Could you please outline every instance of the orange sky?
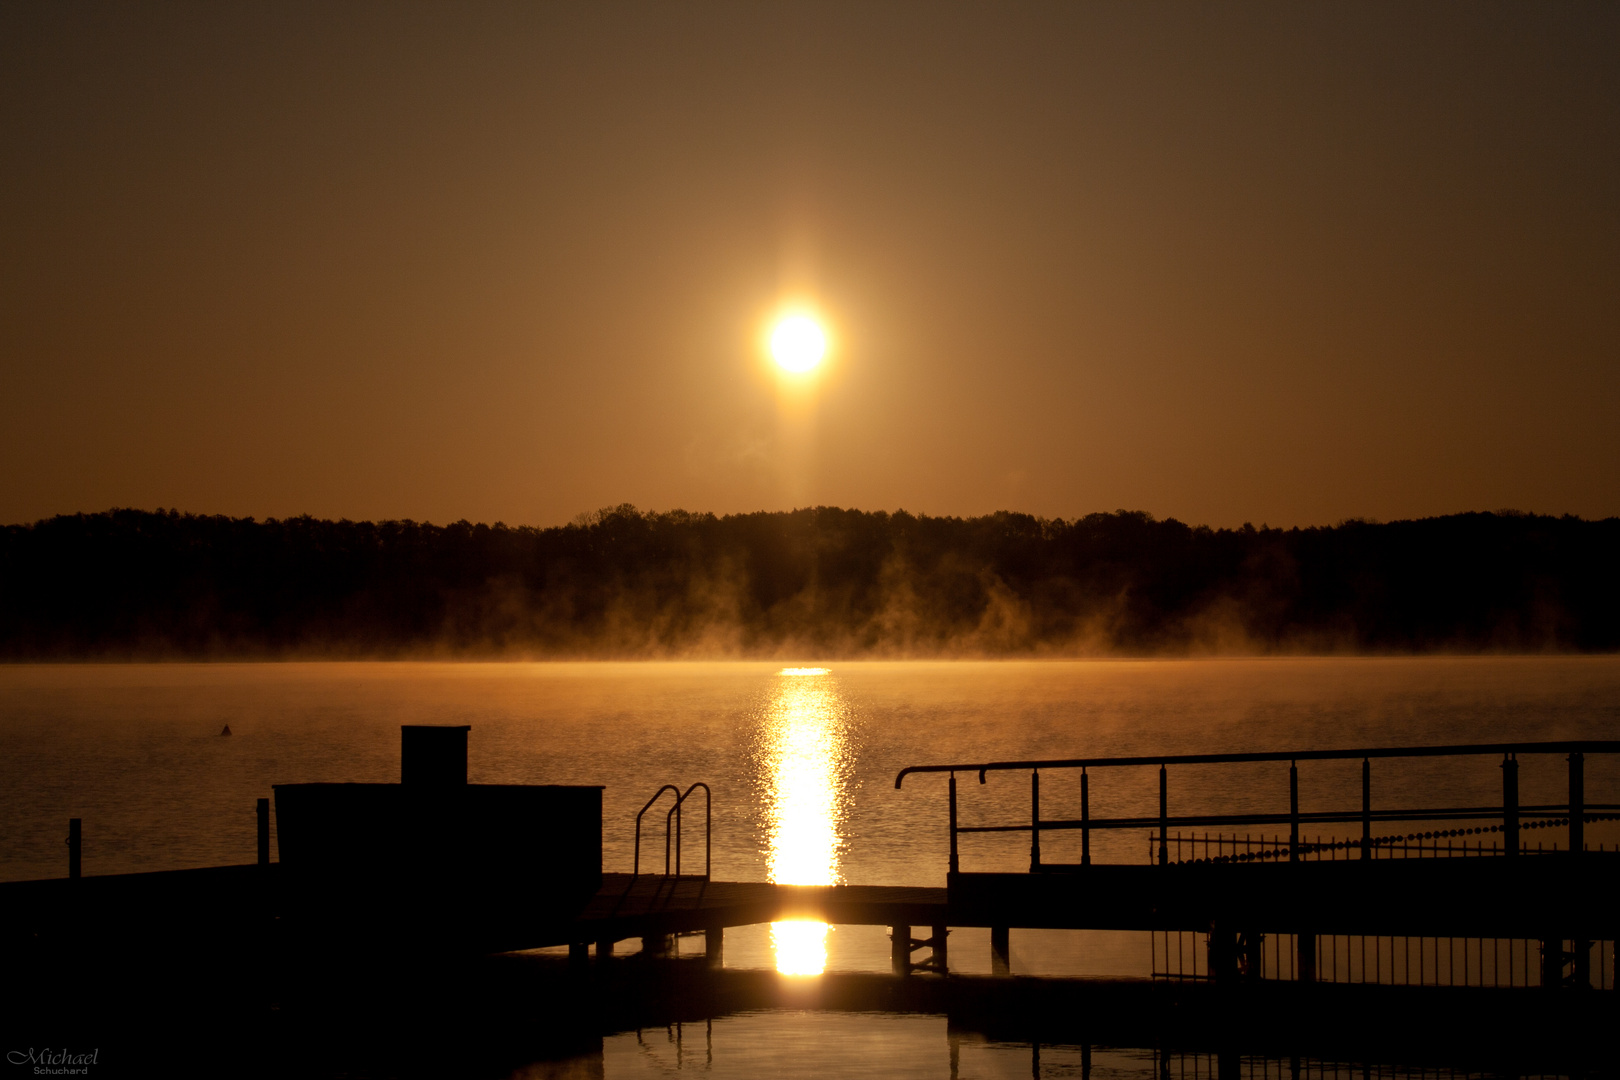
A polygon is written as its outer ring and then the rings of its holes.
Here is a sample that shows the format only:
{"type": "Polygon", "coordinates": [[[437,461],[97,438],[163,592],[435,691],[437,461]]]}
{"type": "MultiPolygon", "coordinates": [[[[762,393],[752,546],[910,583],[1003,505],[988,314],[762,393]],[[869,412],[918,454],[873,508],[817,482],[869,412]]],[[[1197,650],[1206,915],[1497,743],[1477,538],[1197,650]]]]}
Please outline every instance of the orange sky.
{"type": "Polygon", "coordinates": [[[332,5],[68,6],[52,2],[0,8],[0,523],[117,505],[216,513],[557,523],[606,504],[728,512],[814,503],[952,515],[1008,509],[1065,517],[1124,507],[1200,523],[1292,525],[1502,508],[1606,517],[1620,509],[1620,4],[826,5],[332,5]],[[811,399],[786,408],[758,352],[760,321],[788,292],[812,297],[829,316],[839,347],[811,399]]]}

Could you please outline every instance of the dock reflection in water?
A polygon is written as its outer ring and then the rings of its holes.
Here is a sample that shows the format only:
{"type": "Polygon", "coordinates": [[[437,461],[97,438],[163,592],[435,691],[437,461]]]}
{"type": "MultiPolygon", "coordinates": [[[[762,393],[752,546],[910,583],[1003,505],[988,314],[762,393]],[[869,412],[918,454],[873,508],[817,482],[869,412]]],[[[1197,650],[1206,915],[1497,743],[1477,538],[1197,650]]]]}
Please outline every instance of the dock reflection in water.
{"type": "MultiPolygon", "coordinates": [[[[854,758],[848,706],[828,668],[787,668],[779,673],[763,714],[758,749],[765,819],[767,879],[780,884],[829,885],[841,883],[840,858],[845,840],[842,830],[848,814],[847,784],[854,758]]],[[[777,971],[791,975],[821,975],[826,968],[829,924],[806,919],[772,923],[771,938],[777,971]]]]}

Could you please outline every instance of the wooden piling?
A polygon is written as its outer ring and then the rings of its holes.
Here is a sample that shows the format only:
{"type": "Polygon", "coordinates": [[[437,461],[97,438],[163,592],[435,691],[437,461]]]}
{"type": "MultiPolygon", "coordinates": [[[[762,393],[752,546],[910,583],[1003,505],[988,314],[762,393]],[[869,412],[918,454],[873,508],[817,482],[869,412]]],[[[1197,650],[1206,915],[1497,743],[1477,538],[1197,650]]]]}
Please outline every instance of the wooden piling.
{"type": "Polygon", "coordinates": [[[258,798],[256,810],[257,822],[257,865],[262,866],[268,866],[270,862],[270,802],[268,798],[258,798]]]}
{"type": "Polygon", "coordinates": [[[1571,853],[1580,854],[1584,849],[1584,754],[1576,750],[1568,756],[1569,813],[1568,822],[1569,849],[1571,853]]]}
{"type": "Polygon", "coordinates": [[[1032,770],[1031,775],[1031,860],[1030,865],[1032,873],[1039,870],[1041,863],[1039,770],[1032,770]]]}
{"type": "Polygon", "coordinates": [[[1593,942],[1589,940],[1576,939],[1571,942],[1572,949],[1571,976],[1573,987],[1578,990],[1588,990],[1592,987],[1590,958],[1593,942]]]}
{"type": "Polygon", "coordinates": [[[991,927],[991,960],[992,974],[998,976],[1010,976],[1010,928],[1006,926],[991,927]]]}
{"type": "Polygon", "coordinates": [[[934,971],[942,975],[948,972],[947,945],[949,929],[941,924],[932,927],[931,957],[934,971]]]}
{"type": "Polygon", "coordinates": [[[1503,771],[1503,815],[1504,855],[1512,857],[1520,853],[1520,823],[1519,810],[1518,763],[1514,754],[1508,753],[1504,757],[1501,767],[1503,771]]]}
{"type": "Polygon", "coordinates": [[[1090,844],[1089,782],[1086,769],[1082,768],[1081,775],[1081,838],[1082,844],[1081,865],[1091,865],[1090,844]]]}
{"type": "Polygon", "coordinates": [[[710,927],[705,930],[705,962],[707,967],[712,970],[720,970],[724,967],[723,950],[724,929],[720,927],[710,927]]]}
{"type": "Polygon", "coordinates": [[[1563,970],[1566,959],[1561,938],[1543,938],[1541,942],[1541,988],[1548,990],[1562,989],[1563,981],[1563,970]]]}
{"type": "Polygon", "coordinates": [[[1167,767],[1161,763],[1159,774],[1159,820],[1158,839],[1159,843],[1158,864],[1162,866],[1168,864],[1167,836],[1168,832],[1167,767]]]}
{"type": "Polygon", "coordinates": [[[1370,768],[1370,759],[1364,757],[1362,763],[1362,832],[1360,854],[1361,860],[1370,860],[1373,854],[1372,841],[1370,768]]]}
{"type": "Polygon", "coordinates": [[[1297,762],[1291,762],[1290,771],[1290,843],[1289,862],[1299,862],[1299,799],[1297,762]]]}
{"type": "Polygon", "coordinates": [[[907,925],[894,925],[890,927],[891,945],[891,962],[893,973],[902,976],[911,974],[911,927],[907,925]]]}

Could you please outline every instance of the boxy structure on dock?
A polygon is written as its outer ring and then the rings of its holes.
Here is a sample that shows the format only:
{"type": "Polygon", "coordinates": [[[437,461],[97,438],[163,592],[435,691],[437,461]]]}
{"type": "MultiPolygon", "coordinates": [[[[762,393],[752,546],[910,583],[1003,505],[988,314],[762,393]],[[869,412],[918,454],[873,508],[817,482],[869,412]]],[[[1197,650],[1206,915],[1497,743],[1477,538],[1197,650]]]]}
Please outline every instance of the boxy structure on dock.
{"type": "Polygon", "coordinates": [[[428,946],[486,952],[527,947],[545,927],[574,920],[602,885],[602,790],[601,786],[491,785],[467,783],[467,726],[404,726],[400,784],[332,783],[284,784],[274,786],[286,916],[296,933],[357,944],[428,946]]]}

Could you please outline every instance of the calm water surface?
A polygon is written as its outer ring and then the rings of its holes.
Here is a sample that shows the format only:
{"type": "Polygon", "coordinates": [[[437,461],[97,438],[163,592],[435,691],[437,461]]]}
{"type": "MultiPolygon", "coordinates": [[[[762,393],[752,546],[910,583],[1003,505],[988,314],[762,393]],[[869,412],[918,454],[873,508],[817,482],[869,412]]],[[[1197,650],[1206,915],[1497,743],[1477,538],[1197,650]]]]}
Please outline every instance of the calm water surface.
{"type": "MultiPolygon", "coordinates": [[[[400,724],[470,723],[469,774],[474,783],[605,784],[605,868],[630,869],[634,813],[660,784],[706,780],[714,789],[713,876],[792,883],[944,884],[947,841],[943,777],[915,777],[895,791],[894,774],[908,764],[1044,757],[1272,750],[1515,739],[1620,738],[1620,657],[1059,662],[830,663],[801,666],[755,663],[56,665],[0,667],[0,881],[63,875],[67,817],[82,817],[87,875],[252,861],[255,801],[279,782],[398,780],[400,724]]],[[[708,1055],[706,1070],[749,1075],[765,1045],[778,1072],[794,1060],[793,1044],[819,1044],[818,1070],[875,1042],[921,1054],[916,1075],[938,1075],[947,1044],[943,1018],[769,1013],[719,1019],[704,1029],[701,1052],[671,1033],[613,1036],[603,1047],[608,1076],[670,1070],[669,1056],[708,1055]]],[[[885,930],[796,922],[727,932],[727,966],[771,967],[788,974],[888,968],[885,930]]],[[[1034,975],[1146,974],[1148,945],[1142,935],[1020,931],[1013,936],[1013,970],[1034,975]]],[[[1171,770],[1172,812],[1217,806],[1286,810],[1287,765],[1237,770],[1171,770]]],[[[1501,792],[1494,760],[1467,769],[1440,762],[1375,766],[1374,797],[1417,792],[1417,801],[1494,802],[1501,792]]],[[[1027,775],[1001,774],[982,787],[963,776],[962,824],[1019,822],[1027,813],[1027,775]]],[[[1091,781],[1093,814],[1155,813],[1156,769],[1099,772],[1091,781]]],[[[1302,806],[1353,805],[1359,798],[1359,762],[1301,765],[1302,806]]],[[[1028,1049],[952,1044],[962,1075],[1029,1075],[1028,1049]]],[[[1026,836],[964,838],[963,869],[1024,869],[1026,836]]],[[[1527,761],[1521,775],[1525,802],[1563,801],[1561,762],[1527,761]]],[[[988,971],[988,931],[958,930],[952,936],[952,968],[988,971]]],[[[1145,861],[1146,835],[1117,834],[1094,842],[1099,860],[1145,861]]],[[[1078,813],[1076,782],[1052,773],[1043,780],[1043,811],[1078,813]]],[[[1588,765],[1589,791],[1614,790],[1611,763],[1588,765]]],[[[701,869],[701,835],[689,827],[685,869],[701,869]]],[[[661,868],[663,836],[655,829],[642,857],[661,868]]],[[[1072,858],[1061,835],[1044,840],[1048,860],[1072,858]]],[[[1127,1074],[1143,1063],[1128,1055],[1116,1064],[1127,1074]]]]}

